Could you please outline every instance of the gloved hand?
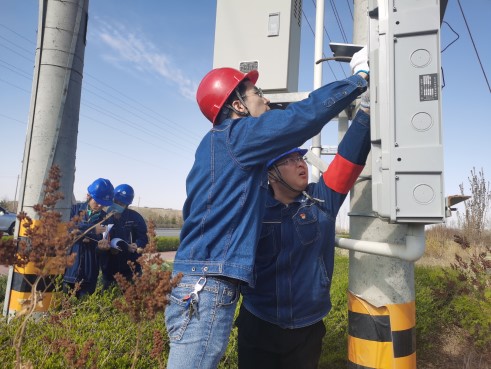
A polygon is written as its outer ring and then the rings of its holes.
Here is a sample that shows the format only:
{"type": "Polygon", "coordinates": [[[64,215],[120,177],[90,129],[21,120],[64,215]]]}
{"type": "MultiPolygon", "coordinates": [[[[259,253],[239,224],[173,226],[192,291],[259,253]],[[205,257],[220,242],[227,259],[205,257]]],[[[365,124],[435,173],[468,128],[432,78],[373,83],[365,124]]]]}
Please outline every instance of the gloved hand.
{"type": "Polygon", "coordinates": [[[350,64],[351,70],[353,75],[358,73],[359,72],[364,72],[369,75],[368,54],[367,48],[366,46],[354,54],[350,62],[350,64]]]}

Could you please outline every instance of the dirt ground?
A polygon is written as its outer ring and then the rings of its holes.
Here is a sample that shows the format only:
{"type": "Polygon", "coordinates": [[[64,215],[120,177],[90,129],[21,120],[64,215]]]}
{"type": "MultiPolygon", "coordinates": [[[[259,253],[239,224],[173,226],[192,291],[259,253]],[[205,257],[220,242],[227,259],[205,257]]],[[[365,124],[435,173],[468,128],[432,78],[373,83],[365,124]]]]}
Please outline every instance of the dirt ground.
{"type": "Polygon", "coordinates": [[[455,327],[452,331],[447,331],[440,335],[441,342],[436,342],[433,351],[425,355],[417,353],[418,369],[491,369],[491,351],[483,349],[477,350],[462,330],[455,327]]]}

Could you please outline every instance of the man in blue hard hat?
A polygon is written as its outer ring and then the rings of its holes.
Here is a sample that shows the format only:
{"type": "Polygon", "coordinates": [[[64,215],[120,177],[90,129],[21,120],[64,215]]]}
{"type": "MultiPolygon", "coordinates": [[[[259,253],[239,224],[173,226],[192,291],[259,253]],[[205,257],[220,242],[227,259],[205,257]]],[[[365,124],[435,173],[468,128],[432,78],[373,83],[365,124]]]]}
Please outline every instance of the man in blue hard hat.
{"type": "Polygon", "coordinates": [[[121,273],[127,280],[131,281],[134,273],[141,274],[141,267],[137,260],[141,255],[139,251],[145,247],[148,243],[147,228],[144,218],[136,211],[129,208],[134,198],[134,190],[129,184],[121,184],[114,189],[113,200],[113,204],[108,208],[108,212],[113,212],[113,216],[107,220],[107,225],[112,224],[109,234],[109,241],[113,247],[107,247],[105,251],[101,253],[101,266],[103,285],[103,289],[106,289],[115,283],[114,274],[121,273]],[[134,271],[128,262],[134,263],[134,271]]]}
{"type": "Polygon", "coordinates": [[[370,122],[368,93],[364,93],[361,106],[339,146],[337,154],[318,183],[308,183],[308,167],[303,158],[307,151],[296,147],[276,157],[268,163],[269,190],[255,262],[256,288],[245,285],[241,289],[243,300],[236,323],[238,327],[238,347],[239,369],[316,369],[320,357],[323,337],[326,331],[322,319],[331,310],[330,291],[334,260],[335,223],[339,209],[362,170],[370,150],[370,122]]]}
{"type": "Polygon", "coordinates": [[[106,228],[101,224],[107,215],[103,208],[112,204],[114,188],[109,179],[99,178],[88,186],[86,202],[75,204],[71,210],[71,219],[75,216],[79,216],[79,220],[77,224],[77,228],[80,232],[85,233],[79,240],[72,245],[67,254],[75,254],[75,259],[73,264],[65,269],[63,290],[67,292],[75,289],[75,285],[79,284],[75,292],[77,297],[81,297],[88,294],[92,294],[95,290],[99,273],[98,245],[98,241],[102,239],[102,235],[106,228]],[[91,227],[91,231],[86,231],[91,227]]]}

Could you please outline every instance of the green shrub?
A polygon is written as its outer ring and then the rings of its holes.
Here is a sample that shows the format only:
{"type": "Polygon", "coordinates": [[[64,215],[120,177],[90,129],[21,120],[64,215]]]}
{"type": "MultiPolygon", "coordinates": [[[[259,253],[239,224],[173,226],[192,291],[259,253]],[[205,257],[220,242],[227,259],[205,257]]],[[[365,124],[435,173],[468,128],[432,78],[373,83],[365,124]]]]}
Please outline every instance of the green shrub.
{"type": "Polygon", "coordinates": [[[179,237],[175,237],[159,236],[160,237],[156,237],[156,243],[157,251],[160,252],[172,251],[176,251],[179,246],[180,242],[179,237]]]}
{"type": "Polygon", "coordinates": [[[418,350],[422,354],[431,352],[438,343],[437,337],[442,332],[442,328],[447,325],[449,316],[451,312],[449,308],[449,300],[451,300],[451,292],[446,290],[442,281],[444,274],[443,270],[438,267],[417,267],[415,271],[416,316],[416,338],[418,350]]]}
{"type": "Polygon", "coordinates": [[[477,300],[467,295],[463,295],[461,296],[455,296],[452,306],[453,310],[455,313],[455,323],[459,324],[469,333],[477,347],[483,348],[491,344],[491,301],[483,301],[477,300]]]}
{"type": "Polygon", "coordinates": [[[491,345],[491,299],[482,299],[481,295],[475,294],[471,285],[466,281],[459,278],[459,271],[450,268],[432,267],[417,267],[415,275],[415,284],[417,309],[417,324],[416,328],[417,334],[418,350],[423,354],[431,354],[435,346],[439,344],[440,335],[447,330],[453,331],[457,327],[463,330],[477,350],[491,345]]]}
{"type": "Polygon", "coordinates": [[[319,369],[326,368],[347,368],[347,348],[348,326],[348,304],[347,306],[348,297],[347,293],[348,289],[349,258],[344,256],[336,256],[332,282],[331,289],[331,295],[332,309],[324,320],[326,328],[326,334],[323,340],[323,344],[321,356],[319,363],[319,369]]]}
{"type": "Polygon", "coordinates": [[[5,298],[7,283],[8,277],[5,275],[0,275],[0,306],[4,306],[3,305],[5,298]]]}

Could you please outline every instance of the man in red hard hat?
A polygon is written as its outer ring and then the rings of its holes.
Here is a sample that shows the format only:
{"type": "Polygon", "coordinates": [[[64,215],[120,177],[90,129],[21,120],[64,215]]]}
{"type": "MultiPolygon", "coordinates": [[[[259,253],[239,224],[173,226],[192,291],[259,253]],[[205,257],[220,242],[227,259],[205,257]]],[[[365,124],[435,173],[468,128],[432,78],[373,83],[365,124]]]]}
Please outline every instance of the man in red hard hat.
{"type": "Polygon", "coordinates": [[[201,142],[196,152],[194,165],[187,178],[187,197],[183,210],[184,223],[181,233],[181,242],[174,261],[174,274],[183,273],[180,284],[172,291],[166,313],[166,325],[170,340],[168,368],[216,368],[227,346],[239,293],[240,283],[254,288],[254,262],[268,188],[267,161],[294,147],[301,146],[304,142],[320,132],[323,126],[342,111],[367,88],[368,68],[365,50],[354,55],[352,65],[355,75],[344,80],[331,83],[311,92],[307,99],[290,104],[285,110],[270,110],[269,101],[255,84],[260,76],[256,70],[246,73],[230,68],[215,68],[202,79],[197,91],[197,102],[203,114],[214,125],[201,142]]]}

